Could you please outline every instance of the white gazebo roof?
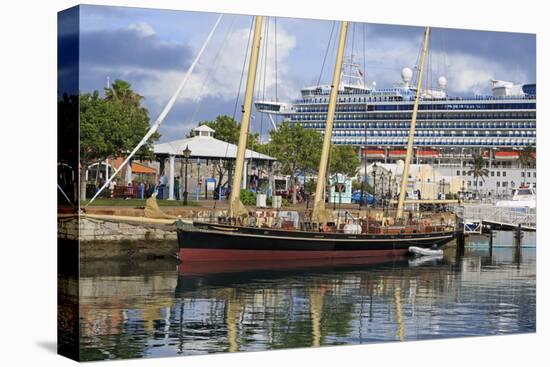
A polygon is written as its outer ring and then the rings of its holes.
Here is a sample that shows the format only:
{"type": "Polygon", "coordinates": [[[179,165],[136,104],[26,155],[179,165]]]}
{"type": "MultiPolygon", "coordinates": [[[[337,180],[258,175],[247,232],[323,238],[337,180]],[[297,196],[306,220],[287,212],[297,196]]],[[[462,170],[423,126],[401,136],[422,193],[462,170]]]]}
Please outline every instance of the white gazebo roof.
{"type": "MultiPolygon", "coordinates": [[[[191,157],[195,158],[214,159],[236,159],[237,145],[228,143],[214,138],[211,136],[199,136],[189,138],[171,141],[154,145],[154,153],[157,155],[167,155],[182,156],[184,150],[187,146],[191,151],[191,157]]],[[[246,148],[245,159],[257,159],[262,160],[275,161],[276,158],[247,149],[246,148]]],[[[213,132],[214,130],[204,125],[202,125],[194,130],[213,132]]]]}
{"type": "Polygon", "coordinates": [[[204,124],[193,129],[193,131],[202,131],[214,133],[215,131],[215,130],[204,124]]]}

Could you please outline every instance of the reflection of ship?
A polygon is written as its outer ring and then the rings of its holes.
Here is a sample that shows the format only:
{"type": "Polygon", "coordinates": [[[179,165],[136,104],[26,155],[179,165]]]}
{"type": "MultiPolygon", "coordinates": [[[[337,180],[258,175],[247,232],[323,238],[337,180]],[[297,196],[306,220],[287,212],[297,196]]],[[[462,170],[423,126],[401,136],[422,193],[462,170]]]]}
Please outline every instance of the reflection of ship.
{"type": "MultiPolygon", "coordinates": [[[[327,258],[342,258],[372,256],[397,255],[405,254],[410,246],[429,248],[441,246],[455,238],[455,227],[436,223],[426,220],[420,223],[405,220],[403,212],[407,180],[402,181],[395,221],[390,227],[387,220],[378,221],[367,217],[360,219],[346,217],[344,223],[334,217],[334,213],[325,208],[325,190],[332,131],[336,110],[338,87],[340,80],[348,23],[342,21],[327,116],[325,132],[318,173],[313,210],[306,217],[300,225],[283,225],[276,227],[267,223],[259,225],[256,220],[252,221],[248,212],[240,200],[240,190],[232,190],[229,202],[229,210],[227,218],[220,218],[215,222],[196,221],[191,225],[185,225],[180,221],[178,225],[179,260],[237,260],[327,258]]],[[[244,101],[240,136],[232,187],[238,187],[242,181],[245,152],[247,141],[259,50],[262,17],[258,16],[255,21],[254,34],[244,101]]],[[[403,175],[407,177],[413,149],[414,134],[422,81],[422,71],[426,56],[430,30],[426,28],[419,70],[418,79],[403,175]]]]}
{"type": "Polygon", "coordinates": [[[190,292],[196,291],[200,292],[210,288],[233,287],[240,285],[253,284],[259,280],[263,283],[268,282],[281,282],[285,279],[307,276],[321,275],[325,277],[329,274],[338,273],[352,273],[356,271],[365,271],[372,267],[384,266],[397,267],[405,267],[409,264],[407,257],[400,256],[396,257],[369,257],[341,259],[314,259],[287,261],[237,261],[201,262],[197,261],[183,262],[178,267],[179,273],[176,291],[176,295],[181,296],[190,292]]]}
{"type": "Polygon", "coordinates": [[[495,205],[498,207],[519,208],[536,208],[536,196],[535,189],[528,187],[520,187],[520,188],[512,190],[512,200],[507,200],[497,201],[495,205]]]}

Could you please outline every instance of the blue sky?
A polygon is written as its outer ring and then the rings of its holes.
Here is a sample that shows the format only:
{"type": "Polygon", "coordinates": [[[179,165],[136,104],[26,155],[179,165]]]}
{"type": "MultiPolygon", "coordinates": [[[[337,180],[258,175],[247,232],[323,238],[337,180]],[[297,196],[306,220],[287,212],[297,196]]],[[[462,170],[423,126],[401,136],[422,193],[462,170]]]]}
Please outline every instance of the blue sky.
{"type": "MultiPolygon", "coordinates": [[[[85,6],[80,10],[80,87],[83,92],[103,89],[107,80],[124,79],[131,83],[135,91],[144,96],[144,102],[154,120],[174,91],[217,18],[217,14],[208,13],[117,7],[85,6]]],[[[432,30],[429,72],[434,81],[442,74],[448,79],[448,94],[454,95],[489,94],[489,78],[503,79],[520,83],[536,81],[536,43],[534,34],[525,34],[436,28],[432,30]]],[[[216,33],[182,95],[160,129],[163,141],[181,138],[201,120],[214,118],[220,114],[234,114],[252,17],[241,15],[224,15],[216,33]]],[[[320,73],[330,35],[334,22],[325,20],[307,20],[278,17],[276,37],[274,19],[267,21],[267,54],[260,62],[256,92],[257,98],[274,99],[276,89],[278,100],[297,99],[301,87],[315,84],[321,75],[321,82],[329,82],[335,50],[330,46],[324,72],[320,73]]],[[[350,55],[353,47],[354,57],[366,73],[366,83],[376,81],[378,87],[389,87],[400,80],[400,69],[415,66],[421,44],[423,29],[418,27],[355,23],[350,25],[346,54],[350,55]]],[[[251,128],[266,135],[270,125],[266,117],[257,114],[251,128]]],[[[334,38],[339,24],[335,24],[334,38]]],[[[240,118],[238,107],[236,117],[240,118]]]]}

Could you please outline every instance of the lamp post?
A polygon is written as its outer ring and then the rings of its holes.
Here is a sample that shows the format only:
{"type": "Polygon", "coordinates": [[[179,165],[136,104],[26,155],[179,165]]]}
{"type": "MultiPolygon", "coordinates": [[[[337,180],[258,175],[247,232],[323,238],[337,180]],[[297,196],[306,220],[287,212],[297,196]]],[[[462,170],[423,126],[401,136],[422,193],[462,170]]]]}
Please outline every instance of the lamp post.
{"type": "MultiPolygon", "coordinates": [[[[360,199],[359,202],[359,210],[361,210],[364,192],[364,182],[367,175],[366,168],[364,171],[364,176],[361,177],[360,199]]],[[[364,161],[364,152],[366,148],[365,146],[365,149],[361,149],[361,160],[364,161]]]]}
{"type": "Polygon", "coordinates": [[[382,209],[384,212],[385,208],[385,187],[384,189],[385,177],[386,177],[384,173],[382,171],[381,175],[380,180],[381,178],[381,193],[382,209]]]}
{"type": "Polygon", "coordinates": [[[388,172],[389,177],[388,192],[388,199],[391,200],[392,198],[392,172],[390,169],[388,172]]]}
{"type": "Polygon", "coordinates": [[[183,204],[185,207],[188,203],[188,166],[189,158],[191,154],[191,150],[190,150],[187,145],[186,147],[183,151],[183,156],[185,159],[184,163],[185,165],[185,174],[184,172],[185,183],[183,197],[183,204]]]}
{"type": "Polygon", "coordinates": [[[376,206],[376,180],[377,170],[378,166],[377,166],[376,162],[375,162],[372,169],[373,181],[373,205],[376,206]]]}

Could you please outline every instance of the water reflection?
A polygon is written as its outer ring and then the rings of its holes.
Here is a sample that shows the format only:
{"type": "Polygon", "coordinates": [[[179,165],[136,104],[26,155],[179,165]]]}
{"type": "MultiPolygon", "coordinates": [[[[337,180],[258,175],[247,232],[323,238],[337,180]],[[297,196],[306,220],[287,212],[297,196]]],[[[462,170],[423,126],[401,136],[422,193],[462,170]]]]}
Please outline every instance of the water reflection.
{"type": "Polygon", "coordinates": [[[160,261],[129,265],[115,263],[83,264],[81,271],[80,296],[81,352],[84,360],[183,355],[376,342],[409,340],[478,335],[493,335],[535,331],[535,249],[494,248],[491,255],[486,248],[467,249],[465,256],[458,258],[454,252],[446,252],[443,258],[417,262],[404,258],[370,260],[366,263],[284,263],[268,267],[264,264],[183,264],[177,269],[173,262],[160,261]]]}

